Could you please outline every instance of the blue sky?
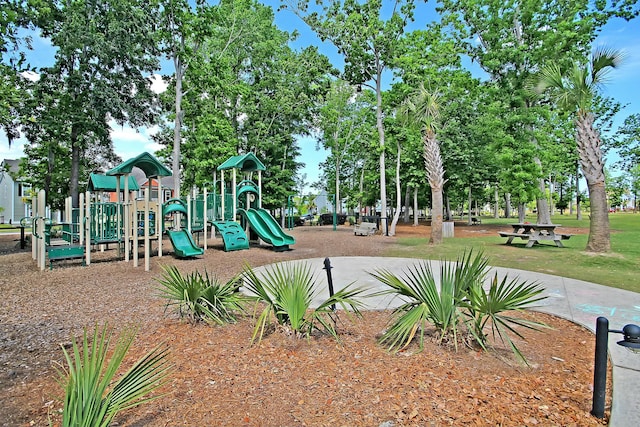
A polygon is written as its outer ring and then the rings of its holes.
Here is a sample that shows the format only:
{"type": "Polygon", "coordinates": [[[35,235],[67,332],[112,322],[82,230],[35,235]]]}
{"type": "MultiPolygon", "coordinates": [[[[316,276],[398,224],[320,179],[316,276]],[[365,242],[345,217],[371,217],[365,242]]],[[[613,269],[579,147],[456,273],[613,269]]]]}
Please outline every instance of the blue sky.
{"type": "MultiPolygon", "coordinates": [[[[604,89],[604,94],[627,106],[617,118],[617,125],[621,124],[625,117],[635,113],[640,113],[640,18],[629,22],[617,19],[611,22],[605,27],[595,44],[623,50],[626,55],[625,61],[619,69],[613,71],[610,76],[611,81],[604,89]]],[[[298,49],[311,45],[318,46],[321,53],[326,54],[336,66],[340,67],[343,61],[330,43],[322,43],[302,21],[290,11],[284,10],[275,13],[275,23],[280,29],[291,32],[296,29],[301,35],[292,45],[293,48],[298,49]]],[[[154,152],[157,148],[149,137],[155,132],[155,128],[142,128],[138,129],[115,127],[111,133],[116,152],[125,160],[135,156],[145,151],[154,152]]],[[[316,141],[310,138],[301,138],[299,142],[302,154],[300,161],[306,164],[303,173],[307,173],[307,182],[312,183],[318,180],[319,172],[318,164],[326,159],[326,151],[316,151],[316,141]]],[[[35,38],[32,65],[37,67],[49,65],[53,59],[52,49],[46,40],[35,38]]],[[[14,159],[23,156],[24,141],[16,140],[9,149],[5,134],[0,134],[0,159],[14,159]]],[[[410,29],[421,28],[434,18],[433,3],[420,6],[415,15],[416,19],[410,29]]],[[[272,6],[276,11],[280,0],[262,0],[263,3],[272,6]]]]}

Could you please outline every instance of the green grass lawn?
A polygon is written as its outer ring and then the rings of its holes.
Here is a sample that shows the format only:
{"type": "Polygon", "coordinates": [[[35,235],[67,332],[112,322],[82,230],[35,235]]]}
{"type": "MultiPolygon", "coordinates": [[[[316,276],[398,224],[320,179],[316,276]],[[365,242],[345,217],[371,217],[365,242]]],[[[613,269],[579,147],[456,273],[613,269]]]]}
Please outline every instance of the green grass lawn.
{"type": "MultiPolygon", "coordinates": [[[[465,250],[483,251],[488,258],[490,265],[533,271],[573,278],[640,293],[640,214],[622,213],[610,214],[612,251],[607,254],[591,254],[584,251],[588,235],[575,235],[568,240],[563,241],[565,248],[557,248],[551,242],[525,249],[524,242],[517,238],[512,246],[504,244],[506,239],[499,236],[491,237],[455,238],[445,239],[443,244],[438,246],[429,246],[426,238],[398,238],[400,248],[391,251],[386,255],[393,256],[454,260],[465,250]]],[[[556,215],[552,221],[565,227],[581,227],[588,233],[589,223],[588,216],[579,222],[573,217],[556,215]]],[[[515,219],[496,219],[482,218],[482,224],[504,224],[507,231],[515,219]]],[[[526,221],[535,222],[535,217],[529,217],[526,221]]]]}

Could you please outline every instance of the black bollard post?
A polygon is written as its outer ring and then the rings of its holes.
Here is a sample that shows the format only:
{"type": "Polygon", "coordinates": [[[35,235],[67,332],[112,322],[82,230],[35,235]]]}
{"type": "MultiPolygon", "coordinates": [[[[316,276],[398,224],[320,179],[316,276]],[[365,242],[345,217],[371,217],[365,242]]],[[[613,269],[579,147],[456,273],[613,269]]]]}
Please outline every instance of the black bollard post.
{"type": "MultiPolygon", "coordinates": [[[[333,283],[332,279],[330,259],[327,256],[324,261],[324,269],[326,270],[329,293],[330,297],[333,297],[334,293],[333,283]]],[[[331,304],[331,310],[334,311],[336,310],[335,304],[331,304]]]]}
{"type": "Polygon", "coordinates": [[[605,317],[598,317],[596,323],[594,374],[593,395],[591,415],[601,419],[604,418],[606,385],[607,365],[609,322],[605,317]]]}

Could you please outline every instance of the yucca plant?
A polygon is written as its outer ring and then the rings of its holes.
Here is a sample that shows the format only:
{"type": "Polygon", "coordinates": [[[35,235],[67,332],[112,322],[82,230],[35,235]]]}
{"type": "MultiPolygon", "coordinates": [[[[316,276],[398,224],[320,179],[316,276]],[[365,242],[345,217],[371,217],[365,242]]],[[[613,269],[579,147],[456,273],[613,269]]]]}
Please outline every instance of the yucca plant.
{"type": "Polygon", "coordinates": [[[263,274],[259,275],[249,266],[245,266],[242,277],[246,288],[255,295],[258,302],[264,303],[264,307],[257,316],[256,324],[252,337],[252,343],[261,340],[270,321],[273,317],[278,324],[290,328],[294,335],[309,337],[314,330],[320,330],[338,339],[332,307],[339,306],[348,313],[352,313],[357,316],[361,316],[360,309],[363,303],[357,299],[365,290],[361,288],[354,288],[349,285],[338,291],[313,309],[311,307],[313,299],[317,296],[316,281],[311,273],[309,265],[305,263],[285,263],[272,266],[265,269],[263,274]]]}
{"type": "Polygon", "coordinates": [[[419,332],[419,348],[423,349],[425,328],[431,324],[438,329],[440,342],[447,337],[452,336],[454,344],[457,348],[458,328],[460,321],[460,311],[459,302],[465,298],[468,288],[476,283],[482,283],[487,273],[487,260],[480,255],[473,257],[471,250],[454,263],[440,262],[440,279],[439,284],[429,263],[425,261],[411,267],[400,277],[387,270],[379,270],[370,274],[390,288],[376,294],[381,295],[390,294],[402,298],[405,302],[395,309],[389,327],[381,336],[379,342],[384,345],[391,351],[399,351],[408,346],[419,332]]]}
{"type": "Polygon", "coordinates": [[[408,346],[419,332],[419,348],[423,349],[425,328],[433,324],[439,331],[441,342],[444,337],[451,336],[457,349],[459,329],[463,323],[472,340],[476,341],[483,349],[487,349],[487,335],[484,331],[489,324],[493,337],[499,338],[511,348],[515,356],[526,363],[525,358],[511,339],[508,333],[513,333],[522,338],[522,335],[513,327],[517,325],[533,329],[544,325],[539,323],[517,318],[502,313],[521,310],[545,298],[540,295],[543,290],[541,286],[506,278],[499,282],[496,274],[492,280],[488,292],[483,287],[488,271],[488,259],[481,253],[474,255],[470,250],[458,258],[455,264],[444,262],[440,262],[440,280],[439,285],[429,264],[425,262],[412,266],[401,278],[386,270],[369,273],[391,289],[380,291],[377,295],[391,294],[402,298],[405,302],[394,310],[389,328],[383,333],[379,341],[391,351],[399,351],[408,346]]]}
{"type": "Polygon", "coordinates": [[[461,302],[461,307],[465,309],[465,324],[477,343],[485,350],[488,336],[485,331],[488,324],[491,329],[491,333],[494,340],[498,338],[509,347],[517,358],[526,364],[527,360],[509,336],[511,332],[520,338],[524,339],[520,332],[513,327],[518,326],[536,330],[547,326],[541,323],[503,314],[505,312],[518,312],[547,297],[541,295],[544,289],[539,284],[523,282],[514,279],[510,280],[506,276],[499,282],[497,272],[491,281],[489,290],[485,291],[481,283],[472,285],[468,290],[466,299],[461,302]]]}
{"type": "Polygon", "coordinates": [[[158,397],[148,397],[148,394],[164,384],[170,372],[171,366],[167,358],[168,348],[162,345],[155,348],[140,359],[122,376],[116,381],[115,377],[135,336],[135,332],[131,330],[125,331],[119,336],[110,359],[106,361],[112,336],[105,325],[102,329],[96,326],[90,344],[86,329],[83,335],[82,348],[74,341],[72,355],[63,347],[67,368],[60,372],[60,381],[65,390],[62,427],[108,427],[118,412],[131,408],[158,397]]]}
{"type": "Polygon", "coordinates": [[[162,277],[158,279],[160,296],[168,301],[167,306],[176,306],[180,316],[195,321],[203,320],[219,324],[237,322],[236,312],[244,312],[248,298],[239,291],[239,284],[237,276],[233,278],[224,284],[218,281],[217,277],[210,277],[206,270],[204,276],[198,271],[183,276],[175,266],[164,266],[162,277]]]}

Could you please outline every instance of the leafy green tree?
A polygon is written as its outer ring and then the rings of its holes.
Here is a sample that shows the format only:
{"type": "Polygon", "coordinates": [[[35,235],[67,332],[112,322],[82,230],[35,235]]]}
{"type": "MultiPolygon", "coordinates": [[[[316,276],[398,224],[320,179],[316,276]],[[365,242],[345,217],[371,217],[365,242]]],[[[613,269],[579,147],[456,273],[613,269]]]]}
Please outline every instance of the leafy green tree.
{"type": "Polygon", "coordinates": [[[618,153],[621,158],[621,166],[626,170],[631,170],[640,163],[640,114],[634,114],[625,118],[625,119],[621,127],[618,132],[619,138],[614,144],[614,148],[618,148],[618,153]]]}
{"type": "Polygon", "coordinates": [[[208,5],[204,0],[197,0],[194,7],[188,0],[160,0],[160,11],[158,25],[158,32],[161,54],[173,63],[174,73],[171,79],[172,89],[169,93],[172,97],[173,104],[172,115],[173,119],[172,162],[172,170],[174,190],[177,195],[181,195],[181,182],[183,178],[181,171],[181,160],[182,132],[185,121],[185,115],[182,104],[186,91],[182,86],[192,61],[196,60],[202,45],[202,41],[210,32],[212,27],[218,24],[215,14],[216,8],[208,5]]]}
{"type": "MultiPolygon", "coordinates": [[[[155,36],[152,26],[156,11],[151,3],[139,0],[98,0],[41,4],[41,19],[39,23],[42,36],[49,39],[56,50],[55,62],[52,66],[40,69],[41,79],[36,83],[39,100],[48,99],[44,104],[54,105],[56,116],[51,112],[41,112],[47,119],[41,125],[51,127],[46,131],[57,139],[53,142],[65,148],[70,161],[68,183],[74,206],[78,206],[79,185],[81,177],[83,158],[88,155],[90,147],[102,146],[111,149],[110,128],[111,121],[121,125],[127,123],[136,126],[151,123],[157,110],[154,96],[150,89],[149,74],[158,68],[155,36]]],[[[33,143],[39,139],[37,135],[28,133],[27,137],[33,143]]]]}
{"type": "MultiPolygon", "coordinates": [[[[319,144],[329,151],[333,169],[336,200],[342,200],[341,193],[341,180],[343,176],[353,176],[353,169],[354,159],[361,159],[365,142],[370,136],[368,130],[369,123],[366,118],[368,110],[364,104],[358,101],[357,89],[343,80],[337,80],[332,83],[331,88],[326,97],[326,101],[319,111],[318,126],[322,133],[319,140],[319,144]]],[[[337,208],[342,209],[342,203],[337,208]]]]}
{"type": "Polygon", "coordinates": [[[19,74],[27,68],[24,48],[31,49],[31,37],[21,37],[20,29],[30,28],[30,15],[26,3],[16,0],[7,0],[0,3],[0,130],[4,131],[7,136],[9,146],[19,135],[19,110],[22,99],[28,95],[22,88],[22,80],[19,74]]]}
{"type": "Polygon", "coordinates": [[[627,180],[627,176],[623,175],[612,176],[610,172],[605,169],[605,171],[608,206],[611,208],[619,208],[623,206],[624,202],[624,196],[629,193],[630,185],[629,181],[627,180]]]}
{"type": "Polygon", "coordinates": [[[532,193],[537,197],[538,222],[550,222],[548,205],[543,196],[545,192],[544,178],[547,174],[545,154],[550,143],[541,126],[547,106],[531,100],[526,90],[526,82],[546,61],[555,61],[563,70],[588,50],[598,31],[611,17],[618,16],[628,19],[636,15],[634,0],[609,3],[566,0],[556,1],[523,0],[506,2],[497,0],[443,0],[443,21],[451,24],[469,56],[487,73],[494,90],[495,105],[500,107],[499,116],[504,122],[503,134],[511,136],[503,141],[510,144],[502,157],[512,157],[517,168],[524,168],[513,178],[519,178],[516,186],[521,198],[532,193]],[[521,159],[534,159],[535,167],[516,165],[521,159]],[[531,182],[537,182],[537,187],[529,188],[531,182]]]}
{"type": "Polygon", "coordinates": [[[630,189],[633,199],[634,212],[638,212],[638,196],[640,192],[640,164],[636,164],[629,172],[630,189]]]}
{"type": "Polygon", "coordinates": [[[414,0],[397,1],[390,16],[386,20],[382,8],[383,4],[382,0],[368,0],[363,2],[355,0],[321,0],[316,2],[322,10],[309,12],[309,0],[304,0],[292,5],[290,1],[285,1],[318,35],[322,41],[328,40],[337,47],[339,53],[343,55],[345,61],[343,78],[352,84],[366,86],[372,89],[376,95],[376,127],[378,132],[379,150],[379,179],[381,212],[384,234],[388,234],[387,211],[385,139],[385,129],[383,119],[383,73],[391,67],[397,55],[398,43],[409,21],[413,20],[414,0]]]}
{"type": "Polygon", "coordinates": [[[590,203],[590,232],[586,250],[594,252],[608,252],[610,248],[610,232],[605,181],[604,159],[601,148],[601,140],[598,132],[594,127],[595,116],[593,112],[594,98],[598,90],[606,80],[607,72],[618,65],[621,59],[621,52],[603,49],[594,51],[591,60],[588,64],[577,64],[567,74],[563,73],[557,64],[550,64],[541,70],[536,90],[540,93],[549,90],[560,107],[575,113],[576,140],[581,166],[588,187],[590,203]]]}

